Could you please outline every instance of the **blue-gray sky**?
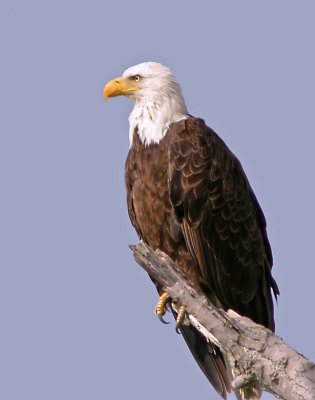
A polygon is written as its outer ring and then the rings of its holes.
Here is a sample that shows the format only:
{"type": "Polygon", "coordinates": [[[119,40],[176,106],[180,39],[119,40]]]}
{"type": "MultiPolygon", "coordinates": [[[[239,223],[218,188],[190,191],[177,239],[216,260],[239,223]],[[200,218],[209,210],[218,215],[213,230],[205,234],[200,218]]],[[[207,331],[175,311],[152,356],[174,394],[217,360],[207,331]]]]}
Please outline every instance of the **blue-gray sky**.
{"type": "Polygon", "coordinates": [[[313,311],[315,274],[313,261],[315,214],[314,165],[314,119],[315,89],[314,20],[315,6],[313,1],[267,0],[263,2],[243,1],[164,1],[154,2],[138,0],[120,3],[112,1],[1,1],[0,10],[1,72],[0,76],[1,186],[1,317],[0,398],[4,400],[139,399],[182,398],[214,399],[218,398],[198,368],[174,327],[161,325],[152,312],[158,295],[146,275],[133,261],[128,245],[137,241],[126,211],[124,181],[124,162],[128,149],[128,116],[132,106],[127,99],[114,99],[105,104],[102,98],[103,85],[131,65],[149,60],[162,62],[172,68],[181,84],[190,113],[204,118],[223,138],[240,159],[265,213],[274,256],[274,275],[279,284],[281,294],[276,312],[277,333],[300,352],[315,360],[313,311]]]}

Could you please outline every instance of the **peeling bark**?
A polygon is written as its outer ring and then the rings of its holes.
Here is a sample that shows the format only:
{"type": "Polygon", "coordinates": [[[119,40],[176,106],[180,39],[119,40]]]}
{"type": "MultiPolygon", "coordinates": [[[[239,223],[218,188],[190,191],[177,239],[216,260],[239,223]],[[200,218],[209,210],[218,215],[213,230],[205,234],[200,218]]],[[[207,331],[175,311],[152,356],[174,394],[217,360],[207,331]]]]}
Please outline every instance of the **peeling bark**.
{"type": "Polygon", "coordinates": [[[233,371],[234,379],[232,383],[233,390],[239,389],[249,384],[257,386],[284,400],[315,400],[315,365],[310,361],[286,344],[283,340],[261,325],[256,324],[246,317],[242,317],[231,310],[226,312],[213,306],[204,295],[197,290],[186,278],[182,272],[167,255],[159,251],[153,251],[143,243],[131,247],[135,259],[149,274],[156,281],[169,293],[173,300],[177,300],[181,304],[186,306],[190,321],[205,337],[220,347],[233,371]]]}

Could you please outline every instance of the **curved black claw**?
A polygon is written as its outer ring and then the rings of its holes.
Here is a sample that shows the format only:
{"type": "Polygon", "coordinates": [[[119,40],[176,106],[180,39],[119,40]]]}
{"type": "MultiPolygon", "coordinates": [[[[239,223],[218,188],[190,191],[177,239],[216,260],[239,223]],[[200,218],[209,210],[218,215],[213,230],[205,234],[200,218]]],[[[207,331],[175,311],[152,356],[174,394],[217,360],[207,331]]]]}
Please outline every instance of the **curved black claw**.
{"type": "Polygon", "coordinates": [[[162,315],[158,315],[159,320],[164,324],[169,324],[170,322],[164,320],[163,316],[162,315]]]}
{"type": "Polygon", "coordinates": [[[177,334],[181,334],[180,328],[180,324],[176,324],[175,330],[177,334]]]}

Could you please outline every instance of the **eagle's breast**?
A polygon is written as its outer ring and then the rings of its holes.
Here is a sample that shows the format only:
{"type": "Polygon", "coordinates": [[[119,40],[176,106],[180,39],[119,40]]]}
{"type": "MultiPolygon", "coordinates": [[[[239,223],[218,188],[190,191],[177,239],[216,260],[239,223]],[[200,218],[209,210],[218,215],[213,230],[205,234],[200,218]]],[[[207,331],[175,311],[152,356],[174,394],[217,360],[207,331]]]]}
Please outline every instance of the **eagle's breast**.
{"type": "Polygon", "coordinates": [[[169,192],[167,179],[168,171],[168,153],[169,137],[168,133],[159,144],[144,145],[135,131],[133,142],[126,161],[125,178],[127,192],[128,210],[132,222],[141,238],[147,242],[149,246],[155,249],[159,248],[167,251],[171,241],[177,241],[181,235],[181,228],[174,218],[169,196],[169,192]]]}

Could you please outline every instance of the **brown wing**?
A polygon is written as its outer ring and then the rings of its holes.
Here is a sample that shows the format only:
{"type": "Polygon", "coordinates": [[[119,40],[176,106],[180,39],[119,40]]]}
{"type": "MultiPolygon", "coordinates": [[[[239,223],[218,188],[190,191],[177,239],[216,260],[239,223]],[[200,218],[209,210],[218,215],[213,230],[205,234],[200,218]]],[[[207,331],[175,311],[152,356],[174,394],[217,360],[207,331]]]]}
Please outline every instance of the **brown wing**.
{"type": "Polygon", "coordinates": [[[206,126],[202,119],[190,118],[171,127],[169,181],[169,186],[171,201],[182,227],[187,246],[196,264],[202,279],[207,284],[202,288],[226,309],[230,308],[274,330],[273,307],[271,288],[276,296],[279,292],[277,286],[271,275],[272,255],[266,232],[266,224],[264,216],[239,162],[215,132],[206,126]]]}

